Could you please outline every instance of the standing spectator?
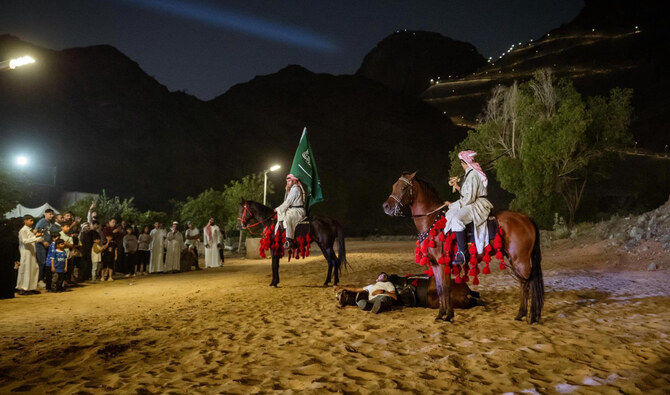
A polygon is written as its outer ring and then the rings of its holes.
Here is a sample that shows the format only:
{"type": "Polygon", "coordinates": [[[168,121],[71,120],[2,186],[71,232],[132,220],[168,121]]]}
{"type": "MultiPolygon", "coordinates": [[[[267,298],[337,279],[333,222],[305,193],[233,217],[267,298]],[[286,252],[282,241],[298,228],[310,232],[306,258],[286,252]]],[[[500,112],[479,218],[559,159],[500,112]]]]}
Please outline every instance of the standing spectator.
{"type": "Polygon", "coordinates": [[[90,223],[86,222],[82,224],[82,229],[79,238],[81,246],[82,263],[82,267],[79,271],[78,282],[82,282],[86,281],[90,279],[92,262],[91,259],[91,254],[93,242],[90,223]]]}
{"type": "Polygon", "coordinates": [[[176,272],[180,270],[180,265],[181,253],[184,248],[184,240],[182,235],[178,228],[178,222],[173,222],[171,231],[166,235],[167,247],[165,269],[166,272],[176,272]]]}
{"type": "MultiPolygon", "coordinates": [[[[66,253],[69,260],[71,252],[74,247],[74,242],[73,238],[69,234],[70,230],[70,226],[67,222],[63,222],[62,227],[61,225],[60,239],[64,241],[65,245],[64,250],[66,253]]],[[[72,281],[72,273],[74,269],[71,264],[68,271],[65,275],[65,280],[69,285],[72,281]]]]}
{"type": "Polygon", "coordinates": [[[34,223],[34,218],[30,215],[24,215],[24,225],[19,232],[18,236],[20,255],[20,264],[17,276],[17,287],[21,296],[27,293],[39,293],[37,289],[39,270],[36,255],[36,248],[35,243],[43,241],[42,234],[35,230],[31,229],[34,223]]]}
{"type": "Polygon", "coordinates": [[[210,218],[208,223],[204,229],[205,258],[206,268],[220,267],[223,263],[222,244],[223,240],[221,232],[219,228],[215,223],[214,218],[210,218]]]}
{"type": "Polygon", "coordinates": [[[150,260],[151,253],[150,248],[152,240],[151,236],[149,232],[149,226],[144,226],[142,232],[139,236],[138,241],[138,272],[142,275],[147,275],[147,272],[150,260]]]}
{"type": "Polygon", "coordinates": [[[195,227],[193,225],[190,220],[186,223],[188,228],[185,232],[185,244],[188,249],[195,257],[195,265],[197,270],[202,270],[199,266],[198,259],[198,246],[200,234],[199,230],[195,227]]]}
{"type": "Polygon", "coordinates": [[[36,256],[38,261],[39,271],[39,287],[44,286],[44,268],[48,263],[46,260],[48,250],[51,242],[51,232],[61,231],[54,225],[54,219],[55,215],[53,209],[46,209],[44,215],[44,217],[37,222],[35,229],[43,233],[43,241],[36,243],[36,256]]]}
{"type": "Polygon", "coordinates": [[[65,222],[64,216],[61,214],[56,214],[55,219],[55,225],[57,225],[60,229],[62,226],[65,222]]]}
{"type": "Polygon", "coordinates": [[[60,232],[53,232],[50,238],[52,241],[49,247],[47,252],[46,259],[44,267],[44,277],[45,287],[47,292],[52,292],[52,279],[53,275],[51,269],[51,259],[56,249],[56,244],[60,237],[60,232]]]}
{"type": "Polygon", "coordinates": [[[90,224],[91,223],[98,220],[97,217],[97,212],[93,210],[95,209],[96,205],[95,201],[93,201],[88,211],[87,216],[87,220],[90,224]]]}
{"type": "Polygon", "coordinates": [[[114,269],[113,271],[114,264],[118,258],[118,249],[116,243],[111,235],[106,237],[106,243],[103,247],[102,256],[102,273],[101,277],[102,281],[114,281],[113,279],[114,269]]]}
{"type": "Polygon", "coordinates": [[[150,245],[151,253],[150,272],[153,273],[164,272],[164,246],[166,234],[164,230],[159,222],[154,222],[154,228],[151,232],[150,235],[152,239],[150,245]]]}
{"type": "MultiPolygon", "coordinates": [[[[116,244],[118,252],[117,257],[114,268],[115,271],[120,271],[125,274],[128,274],[126,268],[124,267],[125,253],[123,245],[123,239],[125,235],[125,228],[119,223],[114,231],[114,240],[116,244]]],[[[122,223],[126,223],[123,220],[122,223]]]]}
{"type": "Polygon", "coordinates": [[[135,267],[137,263],[138,238],[133,234],[133,227],[128,226],[126,229],[126,234],[122,239],[124,254],[124,261],[126,273],[126,277],[135,276],[135,267]]]}
{"type": "Polygon", "coordinates": [[[18,232],[18,228],[15,220],[2,220],[0,223],[0,299],[14,298],[17,276],[17,270],[20,264],[20,259],[19,245],[17,236],[18,232]]]}
{"type": "Polygon", "coordinates": [[[52,291],[57,292],[61,292],[65,290],[63,286],[65,273],[68,271],[68,254],[64,251],[65,247],[65,240],[59,239],[56,243],[56,250],[50,258],[51,263],[50,268],[51,273],[56,275],[55,276],[53,283],[52,291]]]}
{"type": "Polygon", "coordinates": [[[93,238],[93,243],[91,251],[91,256],[92,268],[91,277],[93,281],[96,281],[102,277],[101,275],[102,267],[101,263],[102,259],[102,254],[103,250],[107,248],[107,244],[102,245],[100,236],[97,234],[92,236],[93,238]]]}

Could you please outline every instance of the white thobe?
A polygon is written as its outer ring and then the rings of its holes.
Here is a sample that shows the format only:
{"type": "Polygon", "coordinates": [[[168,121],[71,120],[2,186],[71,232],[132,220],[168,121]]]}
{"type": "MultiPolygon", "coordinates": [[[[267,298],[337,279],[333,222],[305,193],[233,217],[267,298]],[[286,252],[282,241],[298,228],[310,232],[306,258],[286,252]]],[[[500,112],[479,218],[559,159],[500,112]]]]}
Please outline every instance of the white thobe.
{"type": "Polygon", "coordinates": [[[447,221],[445,233],[449,230],[458,231],[463,231],[466,224],[473,222],[475,243],[479,254],[483,253],[483,249],[488,242],[488,230],[486,223],[488,217],[493,206],[486,198],[487,193],[487,189],[479,173],[469,168],[466,173],[464,181],[460,191],[461,198],[449,205],[449,209],[445,215],[447,221]]]}
{"type": "Polygon", "coordinates": [[[296,184],[294,184],[286,195],[283,203],[276,208],[278,222],[283,222],[286,230],[286,238],[293,238],[296,225],[307,215],[304,206],[303,190],[296,184]]]}
{"type": "Polygon", "coordinates": [[[180,271],[180,266],[181,253],[184,248],[184,240],[182,235],[179,231],[173,232],[172,230],[167,234],[166,241],[166,250],[165,270],[166,272],[173,271],[180,271]]]}
{"type": "Polygon", "coordinates": [[[39,273],[39,267],[37,261],[35,243],[44,240],[40,237],[33,234],[30,227],[24,225],[19,232],[18,236],[19,238],[20,264],[18,271],[17,282],[16,288],[25,291],[37,289],[39,273]]]}
{"type": "Polygon", "coordinates": [[[150,267],[150,273],[164,272],[164,263],[163,259],[164,253],[164,249],[165,229],[153,229],[150,233],[152,240],[149,247],[151,252],[150,267]]]}
{"type": "Polygon", "coordinates": [[[220,229],[217,225],[211,226],[211,237],[209,236],[206,225],[203,231],[205,248],[205,262],[207,268],[218,267],[222,266],[220,257],[219,252],[220,248],[219,244],[223,245],[223,240],[222,235],[220,229]]]}

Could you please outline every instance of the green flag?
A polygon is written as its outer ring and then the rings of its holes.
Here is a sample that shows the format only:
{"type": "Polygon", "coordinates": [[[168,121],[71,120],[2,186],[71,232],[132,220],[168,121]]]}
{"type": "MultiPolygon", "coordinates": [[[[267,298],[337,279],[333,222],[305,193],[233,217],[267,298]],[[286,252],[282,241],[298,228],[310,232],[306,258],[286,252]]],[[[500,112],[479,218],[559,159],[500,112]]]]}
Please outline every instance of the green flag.
{"type": "Polygon", "coordinates": [[[307,136],[307,130],[305,126],[299,144],[294,157],[290,172],[300,180],[307,188],[306,193],[308,202],[307,211],[316,203],[323,201],[322,191],[315,160],[307,136]]]}

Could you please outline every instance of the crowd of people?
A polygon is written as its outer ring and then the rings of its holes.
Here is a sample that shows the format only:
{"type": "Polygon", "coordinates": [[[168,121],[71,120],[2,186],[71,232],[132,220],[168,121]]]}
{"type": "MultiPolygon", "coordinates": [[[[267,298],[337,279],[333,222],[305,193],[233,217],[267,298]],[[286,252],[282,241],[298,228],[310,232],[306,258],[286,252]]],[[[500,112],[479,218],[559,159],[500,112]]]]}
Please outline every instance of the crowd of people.
{"type": "Polygon", "coordinates": [[[201,232],[192,222],[187,222],[183,234],[176,220],[168,230],[160,222],[154,222],[152,230],[148,224],[141,228],[127,220],[111,219],[102,224],[98,221],[95,204],[91,204],[85,223],[70,212],[58,214],[48,208],[37,222],[31,215],[24,216],[17,237],[16,229],[21,223],[5,221],[0,228],[0,251],[3,261],[0,276],[4,277],[0,298],[13,297],[16,290],[20,295],[38,294],[42,288],[48,292],[62,292],[68,287],[87,281],[100,282],[112,281],[120,276],[131,277],[147,275],[151,273],[173,273],[191,270],[192,266],[201,271],[198,260],[201,251],[207,268],[220,267],[224,263],[223,245],[225,234],[211,217],[201,232]]]}

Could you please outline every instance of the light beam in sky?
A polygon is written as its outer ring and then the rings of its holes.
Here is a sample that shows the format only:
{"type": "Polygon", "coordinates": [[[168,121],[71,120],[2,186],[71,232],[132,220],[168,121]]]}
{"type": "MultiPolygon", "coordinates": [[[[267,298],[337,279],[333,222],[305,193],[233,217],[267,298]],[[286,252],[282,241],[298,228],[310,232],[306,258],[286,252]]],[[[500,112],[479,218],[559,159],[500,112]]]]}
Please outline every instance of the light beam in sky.
{"type": "Polygon", "coordinates": [[[335,52],[339,49],[337,43],[320,35],[306,30],[251,16],[202,4],[196,4],[181,0],[121,0],[128,3],[163,12],[179,17],[209,24],[221,28],[245,33],[257,37],[293,46],[310,49],[321,52],[335,52]]]}

